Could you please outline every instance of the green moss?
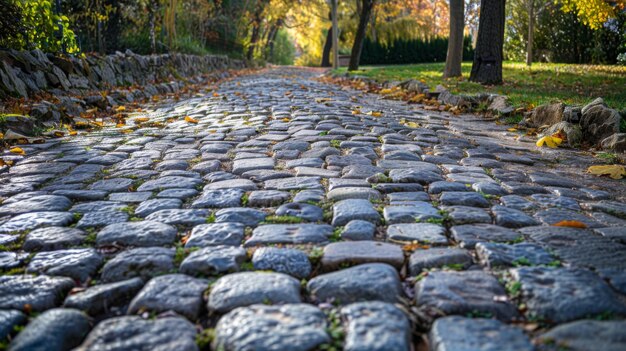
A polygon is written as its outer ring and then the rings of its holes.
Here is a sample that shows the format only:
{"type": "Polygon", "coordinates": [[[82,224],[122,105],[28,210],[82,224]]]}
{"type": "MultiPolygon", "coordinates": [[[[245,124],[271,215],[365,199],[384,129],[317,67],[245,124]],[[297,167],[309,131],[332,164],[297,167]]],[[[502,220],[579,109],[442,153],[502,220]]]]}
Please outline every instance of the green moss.
{"type": "Polygon", "coordinates": [[[304,219],[294,216],[289,216],[285,215],[287,216],[267,216],[264,222],[266,224],[295,224],[302,223],[304,219]]]}

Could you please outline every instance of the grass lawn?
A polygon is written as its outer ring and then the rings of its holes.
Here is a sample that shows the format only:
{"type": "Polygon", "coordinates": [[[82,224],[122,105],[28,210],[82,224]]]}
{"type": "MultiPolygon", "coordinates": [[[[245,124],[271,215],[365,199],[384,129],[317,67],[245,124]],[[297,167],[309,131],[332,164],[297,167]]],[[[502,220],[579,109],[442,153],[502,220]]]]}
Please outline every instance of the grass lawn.
{"type": "MultiPolygon", "coordinates": [[[[445,63],[379,66],[363,66],[361,70],[352,73],[373,78],[379,81],[417,79],[422,81],[433,88],[440,83],[455,93],[471,93],[486,92],[507,95],[516,107],[533,107],[549,102],[562,101],[568,104],[585,104],[598,97],[603,97],[608,105],[619,110],[626,110],[626,66],[592,65],[537,63],[529,70],[524,63],[512,62],[505,62],[503,68],[504,84],[500,86],[485,86],[467,81],[471,70],[471,62],[462,63],[463,79],[442,79],[445,63]]],[[[345,73],[346,68],[340,68],[338,72],[345,73]]]]}

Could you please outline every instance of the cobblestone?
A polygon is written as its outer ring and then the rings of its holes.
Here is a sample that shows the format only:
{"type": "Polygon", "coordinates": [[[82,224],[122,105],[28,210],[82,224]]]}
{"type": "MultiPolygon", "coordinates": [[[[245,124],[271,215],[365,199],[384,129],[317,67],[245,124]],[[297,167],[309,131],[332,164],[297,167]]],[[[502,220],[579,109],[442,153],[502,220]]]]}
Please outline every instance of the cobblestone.
{"type": "Polygon", "coordinates": [[[0,177],[0,345],[16,350],[43,343],[79,350],[197,350],[196,335],[205,342],[214,331],[213,348],[275,350],[329,349],[340,343],[344,350],[422,350],[421,340],[429,339],[431,350],[532,350],[531,338],[541,351],[554,349],[545,340],[567,343],[573,350],[624,350],[623,318],[626,314],[626,189],[621,181],[587,175],[583,170],[598,159],[566,149],[538,149],[528,137],[513,139],[507,128],[477,116],[439,111],[341,88],[317,80],[315,70],[280,67],[219,82],[208,95],[178,100],[169,97],[143,104],[137,114],[163,124],[163,128],[132,125],[24,146],[26,156],[4,155],[15,161],[0,177]],[[581,221],[587,228],[555,227],[562,221],[581,221]],[[187,123],[179,116],[192,116],[198,123],[187,123]],[[83,327],[85,316],[82,311],[95,321],[83,327]],[[398,308],[411,300],[415,301],[411,308],[398,308]],[[378,115],[351,112],[382,111],[378,115]],[[535,321],[546,328],[533,330],[535,321]],[[416,129],[401,119],[419,124],[416,129]]]}

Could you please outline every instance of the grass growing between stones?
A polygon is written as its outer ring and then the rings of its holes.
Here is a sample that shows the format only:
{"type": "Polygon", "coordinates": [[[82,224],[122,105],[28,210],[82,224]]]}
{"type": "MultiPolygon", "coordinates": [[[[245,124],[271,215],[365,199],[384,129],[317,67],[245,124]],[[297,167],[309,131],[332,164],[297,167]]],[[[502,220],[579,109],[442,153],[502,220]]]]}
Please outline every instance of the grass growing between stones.
{"type": "MultiPolygon", "coordinates": [[[[463,79],[442,79],[445,62],[438,63],[403,65],[380,66],[365,66],[354,74],[375,79],[379,81],[415,79],[420,80],[433,88],[440,84],[444,86],[454,93],[476,93],[483,92],[507,95],[515,106],[526,107],[536,106],[554,101],[562,101],[568,104],[583,104],[591,102],[595,97],[603,97],[610,107],[620,110],[626,110],[626,90],[622,87],[626,85],[626,66],[535,63],[529,70],[524,63],[512,62],[505,62],[503,66],[504,85],[498,86],[485,86],[467,81],[472,67],[472,62],[462,62],[463,79]]],[[[341,68],[337,71],[344,74],[347,69],[341,68]]]]}
{"type": "Polygon", "coordinates": [[[298,224],[303,222],[304,221],[300,218],[295,216],[289,216],[287,215],[283,216],[267,216],[264,222],[266,224],[298,224]]]}

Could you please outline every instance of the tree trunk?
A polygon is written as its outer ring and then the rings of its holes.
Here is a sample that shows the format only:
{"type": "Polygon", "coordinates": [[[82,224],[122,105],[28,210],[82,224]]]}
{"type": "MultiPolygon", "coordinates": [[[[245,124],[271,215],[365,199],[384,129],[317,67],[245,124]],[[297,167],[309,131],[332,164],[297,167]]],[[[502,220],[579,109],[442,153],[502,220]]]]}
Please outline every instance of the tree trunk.
{"type": "Polygon", "coordinates": [[[326,36],[326,40],[323,49],[321,65],[321,67],[331,67],[330,56],[331,51],[332,47],[332,29],[333,31],[332,25],[328,30],[328,32],[326,36]]]}
{"type": "Polygon", "coordinates": [[[258,1],[256,9],[253,16],[252,31],[250,42],[246,56],[247,60],[252,60],[255,48],[259,40],[260,32],[261,18],[261,14],[263,10],[262,1],[258,1]]]}
{"type": "Polygon", "coordinates": [[[533,57],[533,50],[534,32],[535,10],[535,0],[528,0],[528,22],[529,20],[528,29],[527,54],[526,61],[526,65],[530,67],[532,65],[533,57]]]}
{"type": "Polygon", "coordinates": [[[332,65],[333,69],[337,69],[339,67],[338,52],[338,32],[339,34],[338,25],[338,0],[331,0],[331,9],[332,31],[332,50],[333,58],[332,65]]]}
{"type": "Polygon", "coordinates": [[[505,10],[505,0],[481,0],[478,37],[472,69],[469,80],[483,84],[502,84],[502,76],[503,45],[504,37],[505,10]]]}
{"type": "Polygon", "coordinates": [[[367,26],[369,22],[371,13],[373,8],[375,4],[375,0],[362,0],[362,3],[360,15],[359,22],[352,49],[351,54],[348,70],[351,71],[358,70],[360,58],[366,34],[367,26]]]}
{"type": "Polygon", "coordinates": [[[444,74],[444,78],[454,77],[458,77],[462,76],[461,65],[463,58],[463,43],[464,21],[464,0],[450,0],[450,30],[446,63],[444,74]]]}
{"type": "Polygon", "coordinates": [[[156,13],[158,10],[157,8],[158,4],[158,0],[152,0],[149,4],[150,19],[149,20],[149,36],[151,48],[151,53],[155,54],[157,50],[156,45],[156,13]]]}

